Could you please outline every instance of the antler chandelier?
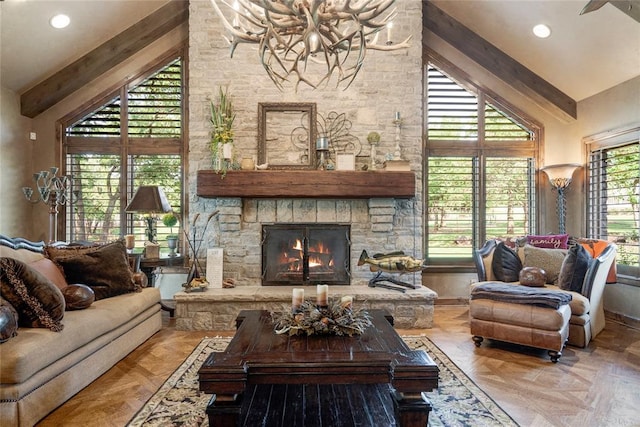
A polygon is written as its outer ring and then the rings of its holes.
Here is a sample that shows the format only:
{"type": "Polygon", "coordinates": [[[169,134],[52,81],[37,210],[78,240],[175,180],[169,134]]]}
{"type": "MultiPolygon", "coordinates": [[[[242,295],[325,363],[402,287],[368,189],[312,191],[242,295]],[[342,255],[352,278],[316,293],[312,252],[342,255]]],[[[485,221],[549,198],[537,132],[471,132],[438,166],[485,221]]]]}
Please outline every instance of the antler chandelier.
{"type": "Polygon", "coordinates": [[[392,20],[396,15],[395,0],[235,0],[233,4],[225,0],[210,0],[231,38],[225,38],[230,44],[232,56],[239,43],[257,44],[261,63],[276,86],[281,90],[291,74],[297,77],[296,91],[301,81],[315,89],[322,82],[328,82],[335,71],[337,75],[337,85],[346,81],[345,90],[351,84],[362,66],[367,50],[391,51],[409,47],[410,36],[400,43],[392,43],[392,20]],[[386,27],[386,42],[379,42],[380,33],[386,27]],[[225,6],[230,19],[222,11],[218,3],[225,6]],[[318,81],[314,83],[314,76],[318,81]]]}

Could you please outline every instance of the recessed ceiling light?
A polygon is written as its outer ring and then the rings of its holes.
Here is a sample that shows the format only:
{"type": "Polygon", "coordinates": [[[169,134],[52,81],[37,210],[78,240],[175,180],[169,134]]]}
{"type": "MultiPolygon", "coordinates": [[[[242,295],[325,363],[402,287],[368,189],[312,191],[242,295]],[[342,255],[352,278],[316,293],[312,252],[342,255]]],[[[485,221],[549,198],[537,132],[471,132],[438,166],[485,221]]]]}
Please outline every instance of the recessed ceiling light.
{"type": "Polygon", "coordinates": [[[537,37],[542,38],[546,38],[550,36],[551,32],[551,30],[547,25],[543,24],[539,24],[533,27],[533,32],[537,37]]]}
{"type": "Polygon", "coordinates": [[[57,14],[50,19],[50,25],[55,28],[60,29],[67,27],[70,23],[70,19],[67,15],[63,14],[57,14]]]}

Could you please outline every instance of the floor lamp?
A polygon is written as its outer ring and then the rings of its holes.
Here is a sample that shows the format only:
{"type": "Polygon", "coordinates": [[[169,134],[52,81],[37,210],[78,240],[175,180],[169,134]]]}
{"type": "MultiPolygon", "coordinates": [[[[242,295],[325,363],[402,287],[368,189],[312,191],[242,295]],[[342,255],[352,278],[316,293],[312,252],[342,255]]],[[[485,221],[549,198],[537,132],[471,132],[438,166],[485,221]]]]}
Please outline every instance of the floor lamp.
{"type": "Polygon", "coordinates": [[[35,204],[41,201],[49,206],[49,243],[57,242],[57,224],[58,206],[67,204],[67,202],[72,203],[77,195],[76,191],[72,193],[69,191],[72,186],[73,182],[71,175],[57,176],[58,171],[58,167],[51,167],[48,171],[44,170],[33,174],[33,176],[38,194],[35,199],[32,199],[34,191],[31,187],[23,187],[22,190],[27,200],[35,204]]]}
{"type": "Polygon", "coordinates": [[[572,181],[572,176],[576,169],[580,167],[580,164],[572,163],[568,164],[549,165],[540,169],[546,173],[553,188],[557,190],[557,196],[556,207],[559,224],[559,234],[566,234],[566,228],[565,224],[566,216],[566,202],[565,191],[572,181]]]}

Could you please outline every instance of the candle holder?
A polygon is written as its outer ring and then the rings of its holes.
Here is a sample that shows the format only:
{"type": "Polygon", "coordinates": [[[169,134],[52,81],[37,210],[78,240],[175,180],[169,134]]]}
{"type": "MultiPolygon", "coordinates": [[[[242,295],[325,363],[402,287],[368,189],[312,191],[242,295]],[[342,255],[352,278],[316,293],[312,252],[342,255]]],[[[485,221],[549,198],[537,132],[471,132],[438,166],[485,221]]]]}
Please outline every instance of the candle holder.
{"type": "Polygon", "coordinates": [[[394,160],[401,160],[401,149],[400,145],[401,131],[401,126],[403,121],[401,118],[400,112],[395,112],[395,114],[393,122],[395,126],[395,145],[394,152],[393,157],[394,155],[394,160]]]}
{"type": "Polygon", "coordinates": [[[57,176],[58,171],[58,167],[52,167],[47,171],[43,171],[33,174],[33,176],[38,194],[33,200],[34,190],[30,187],[23,187],[22,191],[28,201],[35,204],[42,202],[49,206],[49,243],[57,241],[57,224],[58,206],[76,202],[78,191],[71,191],[73,184],[73,179],[71,175],[57,176]]]}
{"type": "Polygon", "coordinates": [[[353,308],[353,297],[343,297],[338,300],[329,302],[325,309],[306,301],[301,304],[299,311],[272,312],[271,316],[275,334],[302,335],[326,335],[347,336],[360,335],[372,324],[370,316],[366,310],[353,308]]]}
{"type": "Polygon", "coordinates": [[[318,155],[317,168],[319,170],[326,170],[328,166],[329,139],[327,136],[321,136],[317,138],[316,145],[316,151],[318,155]]]}

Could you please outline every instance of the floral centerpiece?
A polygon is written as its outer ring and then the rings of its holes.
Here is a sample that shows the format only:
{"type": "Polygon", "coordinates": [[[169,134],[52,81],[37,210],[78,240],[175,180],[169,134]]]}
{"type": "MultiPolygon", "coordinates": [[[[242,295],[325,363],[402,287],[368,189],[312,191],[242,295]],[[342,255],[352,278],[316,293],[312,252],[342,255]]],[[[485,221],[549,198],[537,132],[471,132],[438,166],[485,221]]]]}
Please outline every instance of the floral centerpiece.
{"type": "Polygon", "coordinates": [[[227,92],[220,87],[217,104],[211,101],[211,123],[213,128],[211,138],[210,148],[212,156],[213,169],[224,174],[225,174],[233,160],[233,137],[234,139],[233,125],[235,118],[235,114],[233,108],[233,104],[227,92]]]}
{"type": "Polygon", "coordinates": [[[332,335],[345,336],[361,335],[372,323],[369,314],[363,309],[353,310],[351,297],[344,297],[339,300],[329,304],[325,307],[319,306],[306,301],[303,302],[292,311],[272,312],[271,315],[274,326],[275,334],[304,335],[332,335]]]}

